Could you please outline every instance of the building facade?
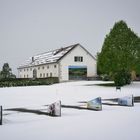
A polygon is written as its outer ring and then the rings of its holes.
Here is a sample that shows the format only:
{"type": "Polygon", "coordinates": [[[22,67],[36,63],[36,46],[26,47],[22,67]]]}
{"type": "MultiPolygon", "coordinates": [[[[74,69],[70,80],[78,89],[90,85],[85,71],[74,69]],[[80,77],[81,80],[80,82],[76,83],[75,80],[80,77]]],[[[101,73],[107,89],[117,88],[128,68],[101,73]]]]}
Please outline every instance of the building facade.
{"type": "Polygon", "coordinates": [[[85,79],[88,77],[93,77],[97,74],[96,60],[84,47],[79,44],[75,44],[67,47],[58,49],[44,53],[36,55],[31,57],[18,67],[18,77],[21,78],[41,78],[54,77],[58,77],[60,82],[62,81],[75,80],[80,80],[85,79]]]}

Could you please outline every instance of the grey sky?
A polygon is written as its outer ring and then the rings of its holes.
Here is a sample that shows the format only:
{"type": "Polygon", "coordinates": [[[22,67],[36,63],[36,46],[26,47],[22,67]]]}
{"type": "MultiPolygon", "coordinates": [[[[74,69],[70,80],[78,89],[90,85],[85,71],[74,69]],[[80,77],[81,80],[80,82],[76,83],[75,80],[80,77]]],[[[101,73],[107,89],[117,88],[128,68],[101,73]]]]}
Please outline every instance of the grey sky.
{"type": "Polygon", "coordinates": [[[16,69],[21,62],[25,61],[29,57],[36,54],[45,52],[54,49],[78,43],[82,45],[94,55],[101,49],[105,35],[108,33],[116,21],[123,20],[127,22],[128,26],[132,28],[134,32],[136,32],[140,37],[140,0],[0,0],[0,70],[4,62],[8,62],[12,68],[14,73],[16,73],[16,69]]]}

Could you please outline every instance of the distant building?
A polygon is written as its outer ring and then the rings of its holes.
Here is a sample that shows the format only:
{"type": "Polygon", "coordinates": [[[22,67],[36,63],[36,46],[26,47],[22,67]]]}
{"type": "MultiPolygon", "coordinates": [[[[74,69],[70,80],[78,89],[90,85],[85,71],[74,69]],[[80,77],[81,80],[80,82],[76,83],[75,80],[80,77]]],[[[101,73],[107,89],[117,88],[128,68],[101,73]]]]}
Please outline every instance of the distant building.
{"type": "Polygon", "coordinates": [[[80,80],[85,79],[88,77],[92,77],[96,76],[96,60],[84,47],[79,44],[75,44],[70,46],[58,49],[40,54],[36,55],[31,57],[27,60],[23,64],[18,67],[18,77],[21,78],[41,78],[54,77],[58,77],[60,82],[62,81],[75,80],[80,80]]]}

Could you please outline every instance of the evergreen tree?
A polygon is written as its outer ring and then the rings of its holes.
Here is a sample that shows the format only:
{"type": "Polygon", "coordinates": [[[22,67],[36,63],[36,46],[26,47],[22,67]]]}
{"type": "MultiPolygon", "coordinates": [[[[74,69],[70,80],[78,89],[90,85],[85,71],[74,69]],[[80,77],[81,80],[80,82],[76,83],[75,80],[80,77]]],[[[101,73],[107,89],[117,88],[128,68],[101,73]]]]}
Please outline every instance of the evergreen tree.
{"type": "Polygon", "coordinates": [[[2,66],[2,71],[0,73],[0,79],[7,79],[11,78],[15,78],[17,77],[13,74],[12,73],[12,69],[10,68],[8,63],[4,63],[3,68],[2,66]]]}
{"type": "Polygon", "coordinates": [[[98,68],[98,74],[107,74],[112,76],[113,74],[113,77],[115,73],[122,70],[128,72],[136,71],[136,73],[140,73],[140,39],[127,25],[124,21],[120,21],[116,23],[115,23],[114,27],[106,37],[102,48],[101,53],[98,54],[98,64],[97,62],[98,68]]]}

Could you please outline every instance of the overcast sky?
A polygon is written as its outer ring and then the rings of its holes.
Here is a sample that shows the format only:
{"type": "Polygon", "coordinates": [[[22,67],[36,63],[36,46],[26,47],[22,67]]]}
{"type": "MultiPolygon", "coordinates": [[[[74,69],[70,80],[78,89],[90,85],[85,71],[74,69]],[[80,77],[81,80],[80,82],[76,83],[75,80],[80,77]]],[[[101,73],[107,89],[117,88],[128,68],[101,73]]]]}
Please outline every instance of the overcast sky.
{"type": "Polygon", "coordinates": [[[132,28],[132,30],[140,36],[140,0],[0,0],[0,70],[4,62],[9,63],[14,73],[16,73],[16,68],[29,57],[39,53],[42,53],[50,50],[68,46],[76,43],[80,43],[83,46],[95,56],[101,50],[105,35],[109,33],[111,27],[113,27],[114,23],[120,20],[123,20],[127,22],[128,26],[132,28]]]}

